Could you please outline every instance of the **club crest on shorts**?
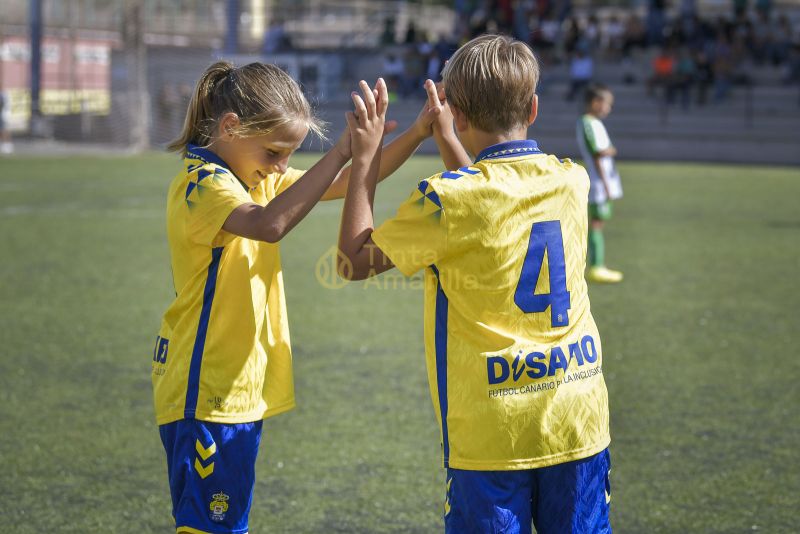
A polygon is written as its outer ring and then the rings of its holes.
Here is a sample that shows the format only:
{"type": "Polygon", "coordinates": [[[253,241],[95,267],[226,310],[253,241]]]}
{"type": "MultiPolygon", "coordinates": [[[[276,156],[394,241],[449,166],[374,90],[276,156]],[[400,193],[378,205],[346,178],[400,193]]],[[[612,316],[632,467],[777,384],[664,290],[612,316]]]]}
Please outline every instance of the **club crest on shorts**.
{"type": "Polygon", "coordinates": [[[213,495],[210,504],[211,515],[210,516],[212,521],[223,521],[229,506],[228,504],[229,496],[221,491],[213,495]]]}

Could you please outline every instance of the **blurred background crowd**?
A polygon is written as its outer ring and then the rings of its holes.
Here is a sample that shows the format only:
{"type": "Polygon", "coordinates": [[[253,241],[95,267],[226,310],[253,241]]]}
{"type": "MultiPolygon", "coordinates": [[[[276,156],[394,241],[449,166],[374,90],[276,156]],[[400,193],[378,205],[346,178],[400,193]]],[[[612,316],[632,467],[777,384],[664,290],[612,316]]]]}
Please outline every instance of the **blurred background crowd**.
{"type": "Polygon", "coordinates": [[[394,19],[386,19],[380,44],[390,47],[382,67],[400,96],[416,93],[422,78],[435,78],[446,60],[460,44],[482,33],[505,33],[530,44],[543,62],[546,83],[550,67],[561,64],[568,67],[570,86],[564,97],[571,99],[609,63],[623,65],[621,82],[628,84],[643,83],[650,95],[659,94],[669,103],[678,102],[687,108],[692,102],[702,106],[711,98],[715,101],[724,100],[733,85],[753,83],[753,67],[772,67],[774,78],[785,84],[797,83],[800,78],[800,35],[787,7],[774,8],[772,0],[733,0],[726,11],[720,8],[701,16],[696,0],[682,0],[676,6],[665,0],[652,0],[636,3],[628,8],[619,5],[596,9],[576,9],[570,0],[486,0],[475,2],[456,2],[457,20],[452,34],[427,35],[410,22],[398,41],[404,46],[398,50],[394,19]]]}
{"type": "Polygon", "coordinates": [[[10,152],[9,132],[16,138],[107,144],[135,149],[160,148],[178,131],[196,78],[213,59],[224,58],[237,62],[264,61],[278,64],[297,79],[335,130],[354,80],[384,76],[389,83],[400,124],[415,117],[425,78],[438,79],[443,65],[460,44],[481,33],[505,33],[530,44],[543,64],[538,94],[545,102],[537,123],[558,150],[573,146],[574,117],[580,112],[582,89],[593,80],[610,85],[618,96],[611,123],[623,145],[630,139],[630,155],[645,158],[659,157],[658,137],[687,144],[685,153],[703,157],[728,157],[731,146],[756,142],[775,147],[775,153],[759,156],[793,162],[787,154],[800,153],[800,146],[792,142],[800,116],[800,0],[154,0],[0,0],[0,110],[3,152],[10,152]],[[704,141],[702,152],[696,146],[696,139],[704,141]]]}

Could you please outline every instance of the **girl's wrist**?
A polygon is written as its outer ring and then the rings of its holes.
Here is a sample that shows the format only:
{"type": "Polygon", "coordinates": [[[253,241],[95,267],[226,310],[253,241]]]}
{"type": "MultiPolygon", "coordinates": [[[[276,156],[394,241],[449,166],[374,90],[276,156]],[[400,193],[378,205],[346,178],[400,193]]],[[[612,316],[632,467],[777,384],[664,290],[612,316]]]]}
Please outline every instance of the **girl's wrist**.
{"type": "Polygon", "coordinates": [[[341,163],[342,167],[352,158],[352,154],[348,153],[337,143],[333,147],[331,151],[335,153],[341,163]]]}

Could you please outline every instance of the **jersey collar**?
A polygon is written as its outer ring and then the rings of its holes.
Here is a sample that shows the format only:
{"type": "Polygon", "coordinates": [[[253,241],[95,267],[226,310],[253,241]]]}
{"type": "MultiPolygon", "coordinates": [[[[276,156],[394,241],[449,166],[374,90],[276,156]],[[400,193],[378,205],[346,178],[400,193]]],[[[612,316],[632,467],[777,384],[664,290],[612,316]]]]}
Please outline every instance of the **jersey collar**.
{"type": "Polygon", "coordinates": [[[228,170],[237,180],[246,191],[250,191],[250,188],[234,173],[226,162],[211,150],[192,144],[188,144],[186,157],[189,158],[198,159],[205,162],[215,164],[228,170]]]}
{"type": "Polygon", "coordinates": [[[542,154],[535,140],[516,140],[501,143],[490,146],[481,151],[475,159],[475,163],[489,159],[496,159],[512,157],[523,155],[542,154]]]}
{"type": "Polygon", "coordinates": [[[199,159],[207,163],[212,163],[224,167],[230,171],[230,166],[225,161],[212,151],[206,148],[191,144],[187,144],[187,156],[195,159],[199,159]]]}

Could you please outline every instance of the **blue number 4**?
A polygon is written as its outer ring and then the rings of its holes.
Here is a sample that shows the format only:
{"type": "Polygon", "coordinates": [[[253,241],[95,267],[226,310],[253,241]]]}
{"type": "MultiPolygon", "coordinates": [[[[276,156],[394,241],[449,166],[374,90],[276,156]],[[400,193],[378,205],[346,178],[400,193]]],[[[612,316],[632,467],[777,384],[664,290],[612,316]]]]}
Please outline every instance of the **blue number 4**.
{"type": "Polygon", "coordinates": [[[528,247],[521,274],[514,297],[515,304],[525,313],[543,312],[551,307],[551,323],[554,328],[569,325],[568,311],[570,307],[570,294],[567,288],[563,241],[560,221],[546,221],[533,224],[528,247]],[[543,264],[546,251],[548,259],[550,293],[544,294],[535,294],[536,286],[543,264]]]}

